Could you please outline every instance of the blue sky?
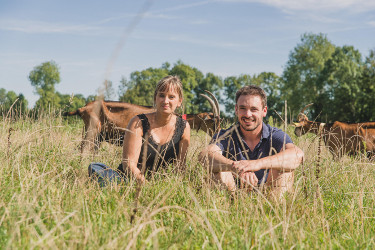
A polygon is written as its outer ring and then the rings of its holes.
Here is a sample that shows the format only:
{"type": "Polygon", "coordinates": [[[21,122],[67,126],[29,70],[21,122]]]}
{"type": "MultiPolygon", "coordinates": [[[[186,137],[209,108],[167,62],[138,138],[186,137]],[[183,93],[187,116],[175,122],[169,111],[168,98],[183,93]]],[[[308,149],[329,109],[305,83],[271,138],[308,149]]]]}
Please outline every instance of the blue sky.
{"type": "Polygon", "coordinates": [[[60,66],[61,82],[55,87],[59,92],[65,94],[79,93],[85,96],[96,93],[106,78],[112,81],[116,91],[122,76],[128,78],[131,72],[152,67],[159,67],[165,62],[175,63],[179,60],[197,68],[204,73],[210,72],[223,77],[244,74],[255,74],[265,71],[274,72],[281,75],[289,54],[300,41],[301,35],[307,32],[326,34],[331,42],[338,46],[351,45],[360,51],[364,57],[368,55],[370,49],[375,49],[375,0],[214,0],[202,1],[160,0],[135,1],[131,0],[73,0],[58,1],[52,0],[0,0],[0,88],[24,94],[32,107],[38,98],[28,79],[28,75],[34,67],[52,59],[60,66]]]}

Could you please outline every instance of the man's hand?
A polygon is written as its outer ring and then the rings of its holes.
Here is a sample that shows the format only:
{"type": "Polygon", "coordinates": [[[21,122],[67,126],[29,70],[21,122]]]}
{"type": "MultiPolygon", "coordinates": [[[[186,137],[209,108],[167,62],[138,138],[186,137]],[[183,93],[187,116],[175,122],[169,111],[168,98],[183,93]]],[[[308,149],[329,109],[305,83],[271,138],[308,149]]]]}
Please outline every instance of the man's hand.
{"type": "Polygon", "coordinates": [[[260,167],[258,163],[258,160],[242,160],[240,161],[234,161],[232,166],[233,170],[232,171],[241,175],[242,174],[248,172],[254,172],[260,170],[260,167]]]}
{"type": "Polygon", "coordinates": [[[240,178],[241,188],[245,188],[249,190],[249,191],[253,190],[253,187],[256,187],[258,183],[258,179],[255,174],[256,173],[251,172],[246,172],[239,175],[240,178]]]}

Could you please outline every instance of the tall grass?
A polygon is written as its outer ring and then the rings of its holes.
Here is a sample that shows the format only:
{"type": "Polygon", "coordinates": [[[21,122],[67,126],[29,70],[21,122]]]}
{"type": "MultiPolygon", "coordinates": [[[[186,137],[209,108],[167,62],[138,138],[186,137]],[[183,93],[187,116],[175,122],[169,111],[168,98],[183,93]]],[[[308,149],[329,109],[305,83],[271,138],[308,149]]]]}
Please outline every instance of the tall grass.
{"type": "MultiPolygon", "coordinates": [[[[87,168],[90,162],[102,162],[115,168],[121,161],[121,148],[106,143],[94,154],[80,155],[79,147],[83,123],[78,119],[63,120],[59,115],[43,114],[36,120],[21,116],[14,121],[5,117],[0,121],[0,163],[0,248],[123,248],[127,249],[170,248],[216,248],[220,249],[249,248],[375,248],[375,178],[374,163],[361,156],[351,158],[347,156],[335,161],[323,147],[321,155],[319,179],[315,174],[319,139],[312,135],[291,139],[305,151],[306,161],[296,172],[294,191],[277,201],[269,199],[266,195],[253,192],[238,191],[233,199],[226,190],[209,183],[207,170],[198,163],[197,156],[201,148],[210,140],[204,133],[193,133],[185,172],[177,171],[172,167],[157,174],[143,186],[134,223],[129,223],[134,208],[136,184],[132,181],[128,184],[123,183],[102,188],[88,177],[87,168]]],[[[287,132],[293,137],[293,128],[289,127],[287,132]]]]}

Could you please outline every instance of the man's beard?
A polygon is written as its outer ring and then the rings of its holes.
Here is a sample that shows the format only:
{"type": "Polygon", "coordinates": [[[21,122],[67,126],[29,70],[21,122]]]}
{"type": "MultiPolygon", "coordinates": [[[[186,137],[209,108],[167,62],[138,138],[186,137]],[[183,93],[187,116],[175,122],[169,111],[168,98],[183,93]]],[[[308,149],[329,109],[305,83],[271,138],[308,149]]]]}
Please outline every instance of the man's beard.
{"type": "Polygon", "coordinates": [[[253,131],[255,130],[260,126],[261,122],[256,122],[255,126],[253,127],[247,127],[245,126],[240,122],[239,121],[240,125],[244,131],[253,131]]]}

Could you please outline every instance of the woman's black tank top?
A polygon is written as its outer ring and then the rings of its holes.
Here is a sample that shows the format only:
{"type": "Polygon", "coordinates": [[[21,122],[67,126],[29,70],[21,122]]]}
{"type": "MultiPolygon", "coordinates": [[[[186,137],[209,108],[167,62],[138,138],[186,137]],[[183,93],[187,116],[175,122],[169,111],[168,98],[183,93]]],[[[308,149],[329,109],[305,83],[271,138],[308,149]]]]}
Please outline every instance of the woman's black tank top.
{"type": "MultiPolygon", "coordinates": [[[[162,145],[157,144],[152,137],[152,135],[148,136],[150,128],[150,124],[145,114],[141,114],[136,116],[138,116],[142,123],[143,133],[143,141],[141,150],[140,155],[138,161],[138,168],[141,169],[143,164],[143,156],[145,148],[147,148],[146,161],[146,171],[157,171],[161,167],[165,167],[173,161],[177,159],[179,152],[179,143],[184,132],[186,125],[186,120],[183,120],[181,117],[177,116],[176,121],[175,130],[171,140],[162,145]],[[147,141],[147,136],[148,138],[148,144],[147,141]],[[147,143],[147,146],[144,144],[147,143]]],[[[123,172],[122,164],[119,165],[119,170],[123,172]]]]}

